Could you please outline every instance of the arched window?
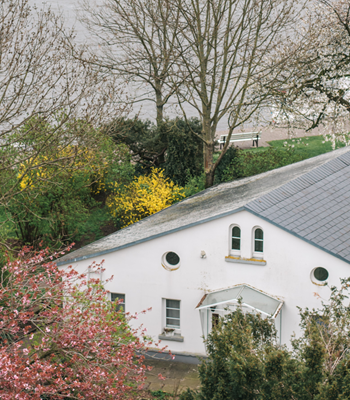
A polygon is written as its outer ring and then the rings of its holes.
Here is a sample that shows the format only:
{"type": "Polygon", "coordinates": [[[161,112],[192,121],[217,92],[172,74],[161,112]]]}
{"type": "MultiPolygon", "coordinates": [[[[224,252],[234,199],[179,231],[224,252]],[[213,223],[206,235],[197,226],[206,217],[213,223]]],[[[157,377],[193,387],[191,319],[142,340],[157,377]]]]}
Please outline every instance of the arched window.
{"type": "Polygon", "coordinates": [[[241,249],[241,231],[239,227],[238,226],[234,226],[233,228],[232,226],[232,240],[231,249],[236,251],[240,251],[241,249]]]}
{"type": "Polygon", "coordinates": [[[254,253],[263,253],[263,230],[260,228],[256,228],[254,232],[254,253]]]}

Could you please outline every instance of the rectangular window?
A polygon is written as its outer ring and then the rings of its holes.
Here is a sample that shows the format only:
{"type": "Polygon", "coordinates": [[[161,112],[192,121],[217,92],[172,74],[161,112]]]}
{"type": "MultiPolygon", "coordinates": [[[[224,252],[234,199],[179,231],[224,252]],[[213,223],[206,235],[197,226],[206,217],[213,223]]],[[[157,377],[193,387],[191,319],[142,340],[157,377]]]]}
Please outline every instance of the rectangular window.
{"type": "Polygon", "coordinates": [[[237,226],[236,226],[232,228],[232,250],[240,250],[241,232],[240,228],[237,226]]]}
{"type": "Polygon", "coordinates": [[[117,311],[121,310],[125,312],[125,294],[115,293],[111,293],[111,300],[112,302],[120,300],[122,300],[116,307],[116,311],[117,311]]]}
{"type": "Polygon", "coordinates": [[[175,328],[179,329],[180,327],[180,301],[178,300],[170,300],[166,299],[166,327],[171,328],[175,328]]]}
{"type": "Polygon", "coordinates": [[[259,239],[256,239],[255,242],[255,246],[254,251],[257,252],[263,252],[263,241],[259,239]]]}
{"type": "Polygon", "coordinates": [[[263,252],[263,233],[262,229],[259,228],[255,230],[254,239],[254,251],[257,252],[263,252]]]}

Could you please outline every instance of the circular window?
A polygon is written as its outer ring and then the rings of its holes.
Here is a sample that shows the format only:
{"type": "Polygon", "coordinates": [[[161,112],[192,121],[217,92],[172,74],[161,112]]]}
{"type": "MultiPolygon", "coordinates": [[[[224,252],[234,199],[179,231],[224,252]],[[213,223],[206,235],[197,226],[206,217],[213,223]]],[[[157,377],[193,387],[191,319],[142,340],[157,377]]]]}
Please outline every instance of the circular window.
{"type": "Polygon", "coordinates": [[[177,270],[180,266],[180,258],[178,254],[170,251],[170,252],[165,253],[162,258],[162,265],[166,270],[170,271],[177,270]]]}
{"type": "Polygon", "coordinates": [[[179,256],[175,253],[173,252],[168,252],[165,257],[168,264],[172,265],[173,266],[177,265],[180,261],[180,260],[179,256]]]}
{"type": "Polygon", "coordinates": [[[326,269],[321,267],[317,267],[314,271],[314,277],[318,280],[323,282],[323,281],[327,280],[329,275],[327,270],[326,269]]]}
{"type": "Polygon", "coordinates": [[[322,267],[316,267],[312,272],[312,281],[317,284],[322,283],[326,283],[325,281],[328,279],[329,275],[328,270],[322,267]]]}

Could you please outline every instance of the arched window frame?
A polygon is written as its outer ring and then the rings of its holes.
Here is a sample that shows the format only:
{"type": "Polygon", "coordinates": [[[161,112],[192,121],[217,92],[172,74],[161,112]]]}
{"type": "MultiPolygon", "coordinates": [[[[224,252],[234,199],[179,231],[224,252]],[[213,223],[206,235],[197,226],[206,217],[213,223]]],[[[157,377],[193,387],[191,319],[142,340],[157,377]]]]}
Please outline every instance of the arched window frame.
{"type": "MultiPolygon", "coordinates": [[[[242,232],[241,227],[237,224],[232,224],[229,229],[229,246],[230,254],[235,256],[239,256],[241,255],[242,241],[242,232]],[[240,231],[239,242],[240,244],[239,249],[233,249],[232,243],[233,235],[233,229],[237,227],[240,231]]],[[[239,238],[237,237],[236,237],[234,238],[239,238]]]]}
{"type": "Polygon", "coordinates": [[[255,226],[252,231],[252,254],[253,258],[262,259],[263,259],[264,255],[265,245],[265,236],[264,231],[261,226],[255,226]],[[262,231],[263,235],[262,239],[256,239],[256,232],[259,228],[262,231]],[[257,251],[256,248],[256,242],[258,242],[262,243],[262,251],[257,251]]]}

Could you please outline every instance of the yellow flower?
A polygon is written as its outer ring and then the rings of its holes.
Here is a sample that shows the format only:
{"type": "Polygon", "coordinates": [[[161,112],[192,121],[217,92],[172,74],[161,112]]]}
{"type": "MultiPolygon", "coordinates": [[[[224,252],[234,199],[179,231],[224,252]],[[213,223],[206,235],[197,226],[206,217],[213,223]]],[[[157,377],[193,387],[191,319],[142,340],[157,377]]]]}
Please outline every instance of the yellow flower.
{"type": "Polygon", "coordinates": [[[167,207],[185,196],[184,189],[176,185],[170,180],[164,176],[164,170],[153,168],[150,175],[135,177],[133,181],[123,189],[119,188],[115,183],[116,192],[108,197],[107,202],[107,206],[111,214],[115,217],[120,217],[124,227],[134,223],[167,207]]]}
{"type": "Polygon", "coordinates": [[[22,190],[28,188],[33,189],[38,182],[49,181],[52,176],[57,176],[58,173],[61,176],[69,176],[74,178],[74,173],[78,171],[83,171],[87,174],[91,175],[93,182],[91,187],[91,191],[96,194],[104,190],[105,186],[104,181],[105,176],[109,163],[105,160],[99,160],[100,154],[90,149],[82,150],[77,151],[76,146],[69,146],[57,150],[51,157],[43,155],[37,158],[32,158],[20,165],[17,177],[20,181],[20,187],[22,190]],[[58,158],[63,161],[57,162],[58,158]]]}

